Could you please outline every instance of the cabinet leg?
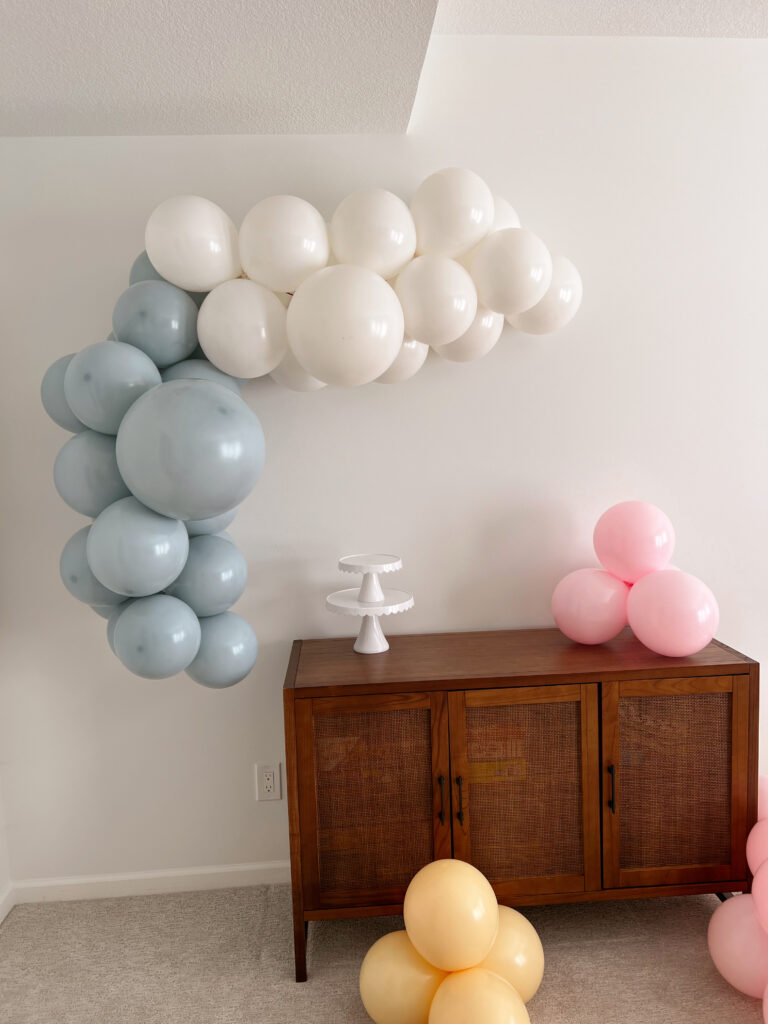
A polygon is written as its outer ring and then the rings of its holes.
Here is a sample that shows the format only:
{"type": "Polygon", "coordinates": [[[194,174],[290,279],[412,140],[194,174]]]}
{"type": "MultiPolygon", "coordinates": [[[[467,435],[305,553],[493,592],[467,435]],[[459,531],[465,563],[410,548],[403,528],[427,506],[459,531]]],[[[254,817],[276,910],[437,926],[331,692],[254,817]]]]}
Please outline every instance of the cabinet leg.
{"type": "Polygon", "coordinates": [[[306,958],[307,952],[308,922],[301,920],[294,920],[294,944],[295,966],[295,978],[296,982],[305,982],[307,979],[307,962],[306,958]]]}
{"type": "Polygon", "coordinates": [[[721,893],[719,892],[715,894],[721,902],[725,902],[728,899],[732,897],[733,893],[721,893]]]}

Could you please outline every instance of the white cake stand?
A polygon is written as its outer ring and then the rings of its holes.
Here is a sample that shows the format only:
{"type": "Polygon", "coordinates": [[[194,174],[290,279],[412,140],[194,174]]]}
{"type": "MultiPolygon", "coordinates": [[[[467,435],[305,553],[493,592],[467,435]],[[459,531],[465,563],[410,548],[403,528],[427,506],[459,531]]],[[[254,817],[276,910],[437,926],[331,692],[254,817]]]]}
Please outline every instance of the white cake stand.
{"type": "Polygon", "coordinates": [[[363,579],[360,589],[352,588],[334,592],[326,597],[326,606],[329,611],[339,614],[360,616],[362,620],[358,636],[353,649],[359,653],[368,654],[381,653],[390,648],[379,622],[379,616],[394,614],[408,610],[414,605],[413,595],[400,590],[382,589],[378,574],[398,571],[402,566],[402,560],[397,556],[382,554],[366,554],[342,557],[337,566],[342,572],[363,573],[363,579]]]}

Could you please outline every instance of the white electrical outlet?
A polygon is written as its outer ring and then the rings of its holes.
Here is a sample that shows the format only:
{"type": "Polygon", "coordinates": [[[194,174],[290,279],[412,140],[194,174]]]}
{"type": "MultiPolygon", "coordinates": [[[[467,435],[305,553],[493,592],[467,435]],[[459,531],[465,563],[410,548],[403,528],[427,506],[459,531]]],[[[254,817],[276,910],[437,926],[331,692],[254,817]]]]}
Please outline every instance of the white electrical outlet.
{"type": "Polygon", "coordinates": [[[254,765],[255,773],[255,800],[260,801],[281,800],[281,763],[275,764],[258,764],[254,765]]]}

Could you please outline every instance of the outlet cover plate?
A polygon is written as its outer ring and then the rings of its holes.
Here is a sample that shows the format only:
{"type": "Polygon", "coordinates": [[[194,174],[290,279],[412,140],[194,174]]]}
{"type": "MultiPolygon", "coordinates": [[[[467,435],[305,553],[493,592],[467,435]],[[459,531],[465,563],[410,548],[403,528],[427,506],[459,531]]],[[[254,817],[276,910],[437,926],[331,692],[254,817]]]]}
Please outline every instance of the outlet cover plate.
{"type": "Polygon", "coordinates": [[[260,801],[266,801],[281,800],[281,763],[262,763],[254,765],[255,783],[255,800],[260,801]]]}

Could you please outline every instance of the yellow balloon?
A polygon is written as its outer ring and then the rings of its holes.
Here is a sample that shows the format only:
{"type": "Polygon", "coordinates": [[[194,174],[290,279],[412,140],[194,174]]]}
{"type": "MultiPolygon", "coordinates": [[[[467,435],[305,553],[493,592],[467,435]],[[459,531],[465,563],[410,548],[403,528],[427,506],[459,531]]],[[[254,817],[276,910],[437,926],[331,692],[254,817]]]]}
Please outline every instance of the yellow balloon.
{"type": "Polygon", "coordinates": [[[498,905],[491,885],[477,869],[462,860],[446,859],[432,862],[415,875],[406,892],[403,911],[408,937],[422,957],[439,969],[446,971],[459,971],[476,966],[488,955],[494,942],[498,927],[498,905]]]}
{"type": "Polygon", "coordinates": [[[482,968],[475,968],[449,975],[437,990],[429,1013],[428,1024],[530,1024],[530,1019],[524,1003],[514,988],[499,976],[482,968]]]}
{"type": "Polygon", "coordinates": [[[534,927],[524,916],[513,909],[503,906],[499,906],[499,927],[496,940],[489,954],[479,966],[498,975],[508,982],[518,993],[526,1004],[540,987],[544,970],[544,954],[540,939],[534,927]]]}
{"type": "Polygon", "coordinates": [[[436,991],[446,977],[445,973],[436,969],[418,954],[409,940],[405,931],[397,931],[384,936],[371,947],[363,962],[360,973],[360,994],[367,1013],[376,1024],[427,1024],[430,1006],[436,991]]]}

